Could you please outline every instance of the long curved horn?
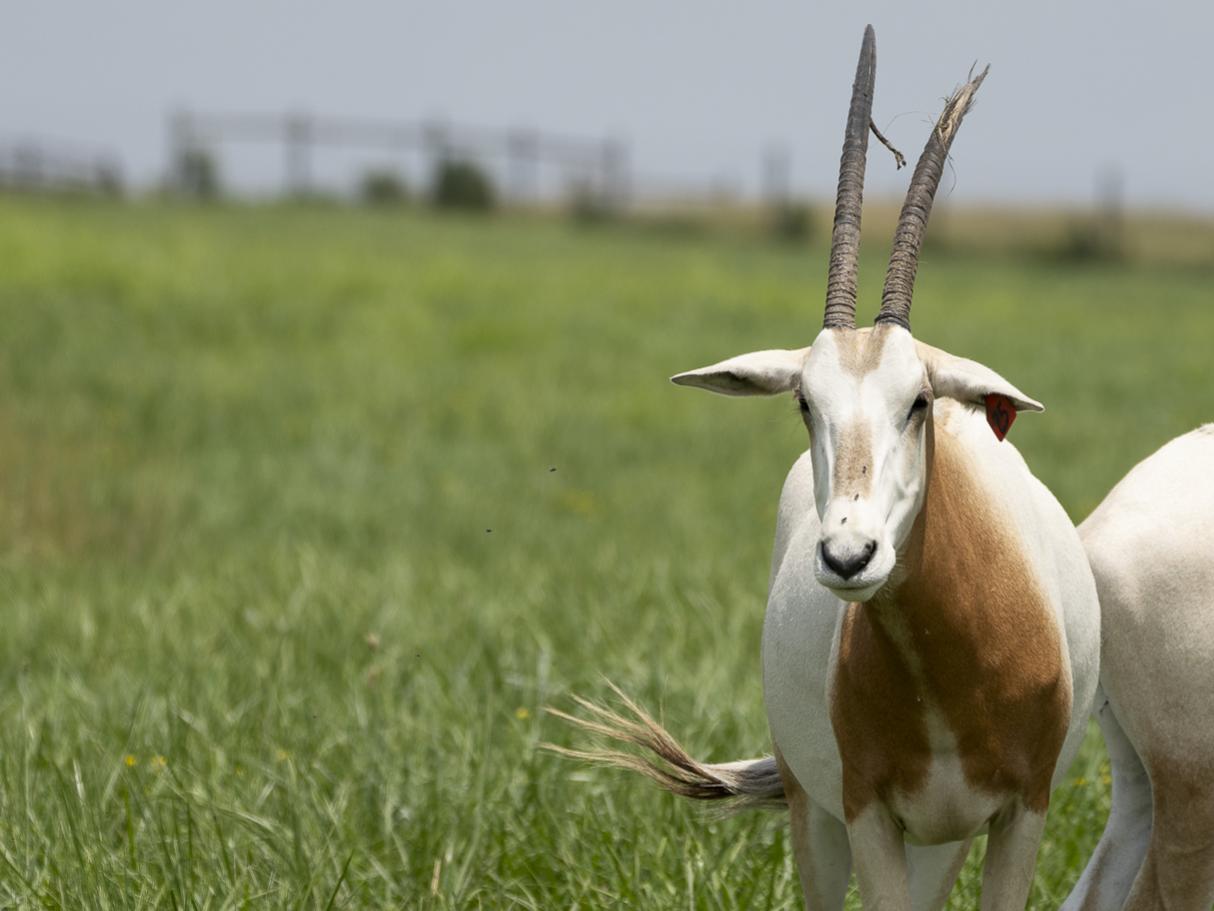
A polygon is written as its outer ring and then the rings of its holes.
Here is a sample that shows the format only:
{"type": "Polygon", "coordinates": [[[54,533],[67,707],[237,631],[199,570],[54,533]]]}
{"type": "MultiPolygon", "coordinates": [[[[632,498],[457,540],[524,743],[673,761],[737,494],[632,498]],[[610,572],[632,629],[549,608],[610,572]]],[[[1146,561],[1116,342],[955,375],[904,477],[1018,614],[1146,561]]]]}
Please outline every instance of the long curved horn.
{"type": "Polygon", "coordinates": [[[857,277],[864,175],[875,78],[875,32],[870,24],[865,30],[854,82],[840,166],[829,266],[826,301],[823,328],[854,328],[857,296],[857,277]]]}
{"type": "Polygon", "coordinates": [[[874,323],[893,323],[910,330],[909,316],[919,256],[933,202],[953,139],[971,105],[974,95],[989,71],[989,66],[959,89],[948,99],[944,111],[937,122],[917,163],[897,225],[882,296],[882,305],[874,323]]]}

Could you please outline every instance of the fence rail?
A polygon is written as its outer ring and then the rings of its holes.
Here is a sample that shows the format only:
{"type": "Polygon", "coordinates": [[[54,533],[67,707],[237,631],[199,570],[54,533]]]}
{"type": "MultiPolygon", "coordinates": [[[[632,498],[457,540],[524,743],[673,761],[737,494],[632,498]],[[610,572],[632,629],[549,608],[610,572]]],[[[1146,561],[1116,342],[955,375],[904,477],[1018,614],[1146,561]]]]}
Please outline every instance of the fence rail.
{"type": "Polygon", "coordinates": [[[537,198],[543,171],[555,171],[608,204],[621,209],[626,204],[631,181],[628,145],[616,139],[588,139],[524,128],[493,128],[458,125],[439,119],[405,122],[313,116],[309,114],[203,113],[181,110],[170,114],[167,127],[170,167],[192,153],[203,151],[215,154],[224,143],[267,143],[281,145],[286,191],[292,194],[308,194],[314,190],[313,165],[317,152],[328,147],[396,153],[407,151],[419,153],[430,169],[446,159],[469,159],[494,165],[504,174],[504,190],[511,201],[524,202],[537,198]]]}
{"type": "Polygon", "coordinates": [[[116,157],[110,153],[56,140],[29,138],[8,139],[0,138],[0,188],[20,190],[119,193],[122,187],[122,169],[116,157]]]}

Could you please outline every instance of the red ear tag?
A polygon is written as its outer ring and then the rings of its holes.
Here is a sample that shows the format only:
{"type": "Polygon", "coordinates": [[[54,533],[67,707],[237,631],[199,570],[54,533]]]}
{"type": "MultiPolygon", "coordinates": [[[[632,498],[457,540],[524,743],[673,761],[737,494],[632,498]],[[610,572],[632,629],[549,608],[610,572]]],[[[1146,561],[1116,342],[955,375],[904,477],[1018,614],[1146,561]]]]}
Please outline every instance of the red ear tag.
{"type": "Polygon", "coordinates": [[[988,423],[999,441],[1004,440],[1017,415],[1015,407],[1011,400],[1006,396],[999,394],[992,393],[985,396],[986,414],[988,423]]]}

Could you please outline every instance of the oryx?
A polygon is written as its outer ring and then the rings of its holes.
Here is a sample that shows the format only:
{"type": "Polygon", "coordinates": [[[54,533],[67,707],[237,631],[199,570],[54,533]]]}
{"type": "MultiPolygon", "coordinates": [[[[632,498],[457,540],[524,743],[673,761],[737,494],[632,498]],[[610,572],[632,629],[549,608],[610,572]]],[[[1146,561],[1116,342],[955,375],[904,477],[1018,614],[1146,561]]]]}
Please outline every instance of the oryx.
{"type": "Polygon", "coordinates": [[[1113,800],[1107,827],[1074,892],[1064,906],[1065,911],[1173,909],[1177,911],[1208,911],[1214,903],[1214,482],[1214,425],[1207,425],[1174,440],[1133,468],[1079,528],[1099,590],[1102,614],[1101,690],[1096,709],[1112,762],[1113,800]]]}
{"type": "Polygon", "coordinates": [[[986,72],[970,80],[949,99],[918,162],[898,221],[879,312],[872,328],[855,327],[862,186],[875,76],[875,40],[871,26],[865,33],[850,106],[840,170],[823,328],[808,347],[747,354],[673,377],[673,382],[734,396],[792,394],[799,404],[810,446],[788,473],[780,499],[763,644],[765,702],[774,749],[772,757],[717,765],[699,763],[631,702],[632,719],[590,704],[582,726],[650,748],[665,762],[660,768],[621,753],[584,754],[642,770],[678,793],[696,797],[733,797],[745,803],[787,802],[795,848],[807,909],[841,909],[853,867],[866,908],[930,908],[942,905],[975,834],[989,832],[982,908],[1024,909],[1050,793],[1081,744],[1097,685],[1100,618],[1095,584],[1078,534],[1065,512],[1003,436],[1018,411],[1043,408],[993,370],[920,343],[910,333],[911,301],[920,247],[949,147],[986,72]]]}

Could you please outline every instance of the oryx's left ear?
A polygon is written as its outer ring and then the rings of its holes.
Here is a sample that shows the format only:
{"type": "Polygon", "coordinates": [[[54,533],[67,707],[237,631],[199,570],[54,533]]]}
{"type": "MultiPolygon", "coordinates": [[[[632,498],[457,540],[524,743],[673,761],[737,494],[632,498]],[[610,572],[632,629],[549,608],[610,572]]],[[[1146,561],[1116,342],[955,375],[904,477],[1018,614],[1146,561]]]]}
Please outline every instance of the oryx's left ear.
{"type": "Polygon", "coordinates": [[[675,384],[702,388],[720,394],[736,396],[772,395],[797,389],[800,384],[800,376],[809,348],[794,350],[775,349],[748,353],[705,367],[675,375],[670,379],[675,384]]]}
{"type": "Polygon", "coordinates": [[[945,397],[984,408],[991,428],[999,440],[1003,440],[1019,411],[1044,411],[1044,405],[1027,396],[1000,375],[978,362],[954,356],[920,342],[916,342],[921,360],[925,366],[934,395],[945,397]]]}

